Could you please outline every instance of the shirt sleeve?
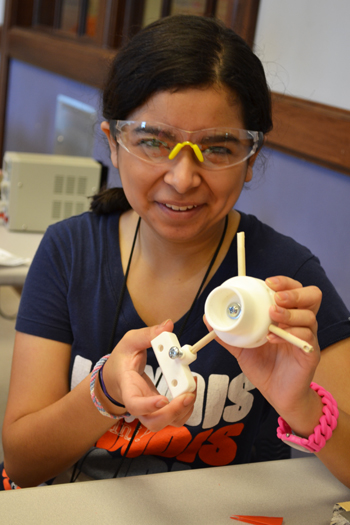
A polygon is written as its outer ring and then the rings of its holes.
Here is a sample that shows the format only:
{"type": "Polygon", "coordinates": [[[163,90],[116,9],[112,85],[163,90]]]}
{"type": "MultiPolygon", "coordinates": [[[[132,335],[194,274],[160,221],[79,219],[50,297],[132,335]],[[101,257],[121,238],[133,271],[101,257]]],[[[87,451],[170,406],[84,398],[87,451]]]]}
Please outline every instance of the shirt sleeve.
{"type": "Polygon", "coordinates": [[[65,343],[71,344],[73,340],[67,298],[70,276],[71,246],[68,238],[58,234],[55,228],[49,227],[43,238],[31,265],[23,289],[16,324],[16,330],[25,333],[54,340],[65,343]]]}
{"type": "Polygon", "coordinates": [[[297,271],[294,278],[301,282],[303,286],[314,285],[320,288],[322,292],[322,302],[317,316],[318,326],[318,339],[321,350],[337,342],[350,337],[350,313],[340,296],[328,278],[317,257],[311,256],[297,271]]]}

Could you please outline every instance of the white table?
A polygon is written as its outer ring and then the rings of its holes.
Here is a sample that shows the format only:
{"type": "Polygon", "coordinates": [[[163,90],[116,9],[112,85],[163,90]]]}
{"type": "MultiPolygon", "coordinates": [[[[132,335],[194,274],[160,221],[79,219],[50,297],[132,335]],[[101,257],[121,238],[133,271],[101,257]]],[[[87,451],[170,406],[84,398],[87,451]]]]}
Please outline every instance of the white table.
{"type": "Polygon", "coordinates": [[[0,493],[0,511],[1,523],[33,525],[94,525],[98,524],[109,525],[202,525],[239,524],[229,518],[234,515],[256,515],[284,517],[283,525],[330,525],[334,503],[350,500],[350,490],[334,478],[316,457],[308,457],[264,463],[212,468],[98,481],[93,481],[17,490],[0,493]]]}
{"type": "MultiPolygon", "coordinates": [[[[33,258],[39,244],[43,236],[41,233],[15,232],[10,231],[4,226],[0,225],[0,248],[1,248],[17,256],[25,258],[33,258]]],[[[28,264],[23,266],[9,267],[0,266],[0,285],[19,286],[23,286],[29,268],[28,264]]]]}

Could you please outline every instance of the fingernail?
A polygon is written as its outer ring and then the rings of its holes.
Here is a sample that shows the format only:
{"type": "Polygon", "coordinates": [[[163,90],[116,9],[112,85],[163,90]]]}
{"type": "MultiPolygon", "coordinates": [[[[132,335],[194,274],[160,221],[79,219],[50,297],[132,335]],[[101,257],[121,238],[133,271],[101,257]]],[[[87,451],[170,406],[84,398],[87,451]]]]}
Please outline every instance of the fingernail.
{"type": "Polygon", "coordinates": [[[271,277],[265,280],[267,281],[265,282],[273,284],[274,285],[278,284],[280,281],[281,280],[277,277],[271,277]]]}
{"type": "Polygon", "coordinates": [[[162,408],[168,405],[169,403],[170,402],[166,399],[162,399],[157,402],[155,406],[157,407],[155,408],[162,408]]]}
{"type": "Polygon", "coordinates": [[[285,311],[285,309],[284,308],[277,306],[279,305],[274,305],[274,308],[275,312],[280,313],[284,313],[285,311]]]}
{"type": "Polygon", "coordinates": [[[278,298],[282,301],[287,301],[289,299],[289,295],[288,292],[279,292],[276,294],[278,298]]]}
{"type": "Polygon", "coordinates": [[[171,319],[167,319],[167,320],[163,322],[160,326],[162,327],[166,325],[170,320],[171,322],[171,319]]]}
{"type": "Polygon", "coordinates": [[[187,407],[188,406],[192,403],[193,403],[195,396],[192,394],[190,394],[186,396],[183,401],[183,406],[187,407]]]}

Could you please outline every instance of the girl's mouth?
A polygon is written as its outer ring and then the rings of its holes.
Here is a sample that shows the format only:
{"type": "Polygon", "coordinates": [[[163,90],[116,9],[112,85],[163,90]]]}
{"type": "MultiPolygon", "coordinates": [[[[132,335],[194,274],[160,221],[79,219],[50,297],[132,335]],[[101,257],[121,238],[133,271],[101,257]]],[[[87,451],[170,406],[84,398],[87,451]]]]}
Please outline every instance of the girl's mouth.
{"type": "Polygon", "coordinates": [[[197,207],[196,205],[182,206],[178,206],[165,203],[165,206],[170,209],[174,211],[180,211],[180,212],[184,211],[188,211],[193,209],[197,207]]]}

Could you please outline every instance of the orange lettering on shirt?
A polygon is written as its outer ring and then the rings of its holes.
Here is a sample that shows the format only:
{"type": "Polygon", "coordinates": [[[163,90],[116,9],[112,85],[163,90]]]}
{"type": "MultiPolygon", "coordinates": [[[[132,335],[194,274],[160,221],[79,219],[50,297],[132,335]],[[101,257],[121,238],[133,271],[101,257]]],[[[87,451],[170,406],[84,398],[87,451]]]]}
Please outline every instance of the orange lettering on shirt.
{"type": "Polygon", "coordinates": [[[194,461],[197,454],[204,441],[208,440],[207,439],[213,431],[213,429],[209,429],[211,430],[204,431],[198,434],[185,450],[181,454],[177,456],[177,460],[182,461],[187,463],[191,463],[194,461]]]}
{"type": "Polygon", "coordinates": [[[231,436],[239,436],[244,427],[244,423],[238,423],[236,424],[230,425],[217,430],[207,439],[211,444],[204,444],[199,450],[198,454],[201,460],[205,463],[212,466],[221,466],[229,464],[233,461],[236,455],[237,447],[236,443],[231,438],[231,436]]]}
{"type": "Polygon", "coordinates": [[[191,441],[192,435],[186,427],[179,427],[168,426],[153,435],[150,439],[143,454],[150,455],[156,455],[166,457],[175,457],[182,452],[191,441]]]}

